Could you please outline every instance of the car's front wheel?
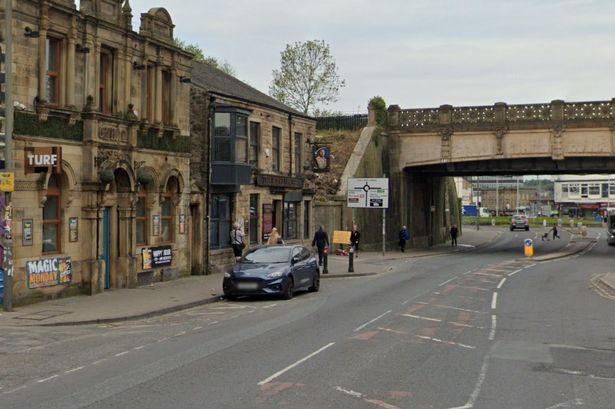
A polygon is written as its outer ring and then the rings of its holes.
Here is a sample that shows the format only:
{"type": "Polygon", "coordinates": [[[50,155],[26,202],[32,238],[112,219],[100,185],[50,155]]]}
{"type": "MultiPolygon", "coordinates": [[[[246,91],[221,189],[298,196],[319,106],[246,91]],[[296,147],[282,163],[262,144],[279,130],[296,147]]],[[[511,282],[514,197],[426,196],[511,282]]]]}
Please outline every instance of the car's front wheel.
{"type": "Polygon", "coordinates": [[[526,226],[525,229],[525,231],[529,231],[529,226],[526,226]]]}
{"type": "Polygon", "coordinates": [[[320,273],[318,269],[315,273],[312,285],[309,289],[308,287],[308,291],[313,292],[318,292],[320,287],[320,273]]]}
{"type": "Polygon", "coordinates": [[[282,299],[287,300],[288,300],[292,299],[294,291],[294,285],[292,277],[289,277],[289,278],[286,285],[283,290],[282,295],[282,299]]]}

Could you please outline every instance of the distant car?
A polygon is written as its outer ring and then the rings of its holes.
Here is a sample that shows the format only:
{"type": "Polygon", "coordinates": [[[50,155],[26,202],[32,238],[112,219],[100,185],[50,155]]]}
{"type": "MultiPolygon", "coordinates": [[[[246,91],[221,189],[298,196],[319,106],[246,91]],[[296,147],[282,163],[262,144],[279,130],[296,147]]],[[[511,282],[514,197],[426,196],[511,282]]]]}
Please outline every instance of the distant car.
{"type": "Polygon", "coordinates": [[[296,291],[305,290],[313,292],[319,291],[320,285],[320,273],[316,259],[307,247],[297,245],[273,245],[255,248],[251,250],[233,267],[232,271],[225,273],[223,281],[223,290],[226,297],[231,299],[242,296],[274,295],[286,299],[291,299],[296,291]]]}
{"type": "Polygon", "coordinates": [[[529,231],[529,223],[528,218],[524,215],[514,215],[511,220],[510,231],[512,231],[516,229],[522,229],[526,231],[529,231]]]}

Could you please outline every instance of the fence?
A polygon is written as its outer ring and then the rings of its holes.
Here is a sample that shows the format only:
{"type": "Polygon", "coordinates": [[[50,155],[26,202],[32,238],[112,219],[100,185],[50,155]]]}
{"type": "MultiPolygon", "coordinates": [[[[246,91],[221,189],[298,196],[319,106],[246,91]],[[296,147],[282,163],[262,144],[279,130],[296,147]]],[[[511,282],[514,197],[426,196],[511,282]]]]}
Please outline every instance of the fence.
{"type": "Polygon", "coordinates": [[[362,128],[367,126],[368,120],[368,114],[359,114],[357,115],[344,116],[340,116],[322,117],[316,118],[317,124],[317,129],[322,130],[354,130],[362,128]]]}

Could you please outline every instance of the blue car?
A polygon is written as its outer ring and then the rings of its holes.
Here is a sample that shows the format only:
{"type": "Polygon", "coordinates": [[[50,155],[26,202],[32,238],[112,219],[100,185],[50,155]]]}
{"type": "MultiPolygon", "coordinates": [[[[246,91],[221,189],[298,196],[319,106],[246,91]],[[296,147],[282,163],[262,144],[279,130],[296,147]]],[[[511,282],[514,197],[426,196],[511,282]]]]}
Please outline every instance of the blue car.
{"type": "Polygon", "coordinates": [[[223,283],[223,290],[227,300],[242,296],[273,295],[279,296],[283,299],[291,299],[295,291],[306,290],[313,292],[319,291],[320,283],[320,273],[316,259],[306,247],[299,245],[273,245],[251,249],[233,268],[230,272],[225,273],[223,283]]]}

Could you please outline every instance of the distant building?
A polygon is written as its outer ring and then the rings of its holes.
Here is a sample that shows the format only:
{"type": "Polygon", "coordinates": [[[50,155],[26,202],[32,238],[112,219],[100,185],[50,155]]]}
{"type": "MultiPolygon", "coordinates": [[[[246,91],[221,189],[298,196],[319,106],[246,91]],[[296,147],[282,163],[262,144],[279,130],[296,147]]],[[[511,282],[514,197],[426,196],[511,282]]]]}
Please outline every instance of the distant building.
{"type": "Polygon", "coordinates": [[[615,202],[615,175],[583,175],[563,175],[556,178],[554,192],[554,198],[555,202],[560,209],[560,214],[575,217],[592,217],[600,214],[609,205],[611,201],[615,202]]]}

